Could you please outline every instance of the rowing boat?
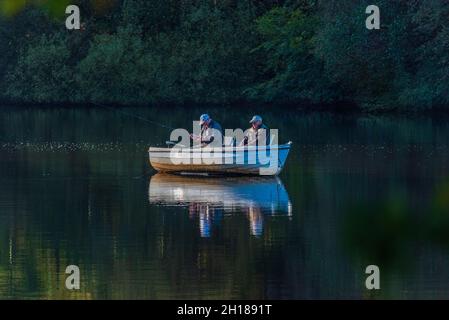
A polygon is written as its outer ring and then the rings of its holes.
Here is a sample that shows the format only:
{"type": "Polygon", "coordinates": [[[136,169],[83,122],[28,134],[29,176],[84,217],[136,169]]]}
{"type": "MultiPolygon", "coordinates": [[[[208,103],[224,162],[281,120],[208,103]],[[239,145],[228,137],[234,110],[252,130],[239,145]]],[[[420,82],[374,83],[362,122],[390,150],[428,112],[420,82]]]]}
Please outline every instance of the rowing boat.
{"type": "Polygon", "coordinates": [[[263,175],[276,176],[281,172],[286,162],[292,143],[290,142],[283,145],[257,146],[247,146],[237,147],[227,146],[218,148],[206,147],[181,147],[167,148],[149,147],[149,159],[152,167],[159,172],[171,173],[190,174],[224,175],[228,174],[235,175],[263,175]]]}

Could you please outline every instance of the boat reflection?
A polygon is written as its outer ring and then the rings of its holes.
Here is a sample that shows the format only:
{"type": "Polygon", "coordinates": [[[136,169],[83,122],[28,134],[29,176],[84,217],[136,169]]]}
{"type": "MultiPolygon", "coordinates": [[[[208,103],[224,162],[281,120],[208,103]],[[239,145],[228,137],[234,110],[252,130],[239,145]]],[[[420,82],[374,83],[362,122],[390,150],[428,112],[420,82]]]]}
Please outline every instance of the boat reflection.
{"type": "Polygon", "coordinates": [[[158,173],[151,178],[149,186],[149,200],[151,204],[163,206],[179,206],[188,208],[190,218],[199,220],[200,233],[202,237],[210,237],[214,226],[220,225],[224,215],[244,213],[249,221],[250,233],[255,236],[263,235],[265,216],[282,215],[292,217],[292,206],[287,191],[279,178],[271,177],[221,177],[217,178],[207,177],[171,175],[158,173]]]}

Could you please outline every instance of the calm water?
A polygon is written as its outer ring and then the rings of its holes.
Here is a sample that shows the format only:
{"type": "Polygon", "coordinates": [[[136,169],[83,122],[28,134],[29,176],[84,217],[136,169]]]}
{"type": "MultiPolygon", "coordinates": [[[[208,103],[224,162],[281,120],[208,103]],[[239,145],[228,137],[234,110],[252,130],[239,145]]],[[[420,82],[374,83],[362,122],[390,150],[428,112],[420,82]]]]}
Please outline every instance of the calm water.
{"type": "MultiPolygon", "coordinates": [[[[351,116],[272,110],[261,111],[271,128],[279,128],[282,142],[293,140],[293,149],[280,179],[240,178],[202,178],[156,175],[147,162],[147,146],[160,144],[168,139],[169,131],[106,109],[18,109],[3,107],[0,113],[0,298],[63,299],[153,299],[176,298],[210,299],[345,298],[449,298],[449,122],[445,119],[393,117],[351,116]],[[365,290],[365,266],[376,263],[381,269],[381,291],[374,293],[365,290]],[[74,293],[65,290],[65,267],[71,264],[79,265],[81,272],[81,291],[74,293]]],[[[191,121],[206,110],[226,127],[244,127],[254,111],[238,108],[190,110],[162,108],[153,110],[127,109],[120,110],[160,121],[174,127],[191,127],[191,121]]]]}

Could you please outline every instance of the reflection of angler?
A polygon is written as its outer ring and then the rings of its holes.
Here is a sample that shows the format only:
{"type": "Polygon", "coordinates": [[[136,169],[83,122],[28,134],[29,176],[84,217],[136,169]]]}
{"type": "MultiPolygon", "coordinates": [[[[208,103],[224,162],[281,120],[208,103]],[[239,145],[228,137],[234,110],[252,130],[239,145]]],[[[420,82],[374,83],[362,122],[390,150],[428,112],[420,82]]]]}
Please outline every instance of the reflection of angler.
{"type": "Polygon", "coordinates": [[[221,210],[214,208],[208,204],[194,203],[189,205],[189,217],[194,220],[198,215],[199,222],[199,226],[201,237],[207,238],[211,236],[213,226],[217,226],[221,223],[222,214],[221,210]]]}
{"type": "MultiPolygon", "coordinates": [[[[222,215],[222,211],[207,204],[191,204],[189,207],[189,215],[191,219],[196,219],[198,216],[199,223],[200,235],[204,238],[208,238],[212,235],[212,231],[213,227],[219,226],[221,221],[222,215]]],[[[249,222],[250,234],[257,237],[262,235],[263,231],[264,219],[263,214],[259,207],[255,206],[252,206],[247,209],[247,217],[249,222]]]]}
{"type": "Polygon", "coordinates": [[[200,215],[200,229],[201,237],[205,238],[209,238],[211,234],[211,230],[212,226],[211,225],[212,223],[208,212],[207,211],[205,212],[201,212],[200,215]]]}
{"type": "MultiPolygon", "coordinates": [[[[220,210],[215,210],[212,206],[198,204],[189,206],[189,210],[190,218],[195,219],[198,215],[200,233],[202,238],[208,238],[211,236],[213,227],[220,225],[221,217],[220,210]]],[[[263,214],[259,207],[253,206],[255,207],[249,207],[247,211],[247,217],[249,222],[250,234],[254,236],[261,236],[263,233],[264,227],[263,229],[264,221],[263,214]]]]}
{"type": "Polygon", "coordinates": [[[210,237],[211,233],[212,225],[211,217],[209,211],[209,207],[205,205],[205,209],[200,207],[199,215],[200,229],[201,237],[210,237]]]}
{"type": "Polygon", "coordinates": [[[260,236],[263,234],[263,230],[264,220],[263,215],[259,207],[251,207],[249,208],[248,209],[248,216],[250,227],[250,229],[251,235],[256,236],[260,236]]]}

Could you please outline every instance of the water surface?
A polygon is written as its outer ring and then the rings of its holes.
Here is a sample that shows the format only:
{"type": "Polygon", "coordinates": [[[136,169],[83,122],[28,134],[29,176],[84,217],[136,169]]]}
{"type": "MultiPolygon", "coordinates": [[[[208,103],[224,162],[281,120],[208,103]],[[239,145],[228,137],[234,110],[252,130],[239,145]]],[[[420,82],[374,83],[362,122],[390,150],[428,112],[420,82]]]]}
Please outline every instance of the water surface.
{"type": "Polygon", "coordinates": [[[338,115],[274,109],[259,110],[270,127],[280,129],[280,142],[293,141],[293,147],[285,168],[280,178],[234,178],[218,179],[156,175],[149,165],[146,151],[150,145],[160,145],[168,138],[169,130],[123,115],[125,111],[175,127],[191,127],[191,120],[207,111],[226,128],[245,127],[255,110],[239,108],[191,108],[116,109],[14,108],[4,106],[0,113],[0,299],[167,299],[176,298],[221,299],[400,298],[448,298],[449,293],[449,122],[443,118],[391,116],[338,115]],[[365,266],[376,263],[381,269],[381,290],[375,293],[365,290],[365,266]],[[65,289],[65,267],[71,264],[79,265],[81,272],[81,290],[73,293],[65,289]]]}

